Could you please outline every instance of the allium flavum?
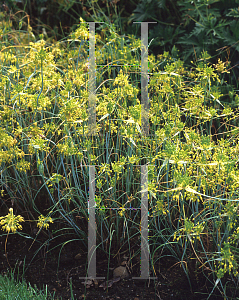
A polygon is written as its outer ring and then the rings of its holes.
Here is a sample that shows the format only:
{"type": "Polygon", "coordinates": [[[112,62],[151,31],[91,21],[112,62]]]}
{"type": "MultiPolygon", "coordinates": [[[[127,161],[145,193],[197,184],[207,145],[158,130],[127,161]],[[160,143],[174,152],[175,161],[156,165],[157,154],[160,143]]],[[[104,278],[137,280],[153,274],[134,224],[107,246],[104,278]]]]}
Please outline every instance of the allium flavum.
{"type": "Polygon", "coordinates": [[[53,221],[51,217],[45,217],[42,215],[41,214],[38,218],[38,220],[37,227],[41,228],[42,227],[48,229],[49,225],[48,222],[51,223],[53,223],[53,221]]]}
{"type": "Polygon", "coordinates": [[[14,234],[15,233],[17,229],[22,229],[22,226],[18,223],[20,222],[24,222],[24,218],[21,216],[20,215],[16,216],[13,213],[13,208],[10,208],[9,210],[9,214],[5,216],[1,217],[0,218],[0,225],[2,225],[2,229],[7,231],[9,233],[11,230],[14,234]]]}
{"type": "Polygon", "coordinates": [[[227,272],[230,274],[234,273],[234,277],[238,275],[238,265],[234,255],[232,254],[229,243],[224,242],[224,244],[222,248],[221,249],[221,256],[219,259],[218,264],[218,268],[216,272],[219,279],[223,277],[227,272]]]}

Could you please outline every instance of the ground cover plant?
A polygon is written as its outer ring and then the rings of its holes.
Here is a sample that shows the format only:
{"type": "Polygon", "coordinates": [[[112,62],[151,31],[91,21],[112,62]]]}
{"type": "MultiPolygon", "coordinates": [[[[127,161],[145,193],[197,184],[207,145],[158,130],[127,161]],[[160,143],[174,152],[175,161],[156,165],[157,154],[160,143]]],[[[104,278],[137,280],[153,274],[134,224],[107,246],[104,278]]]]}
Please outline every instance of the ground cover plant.
{"type": "Polygon", "coordinates": [[[1,69],[0,90],[0,115],[1,211],[0,224],[7,242],[9,235],[22,233],[27,222],[37,229],[37,234],[44,230],[48,238],[44,243],[51,243],[64,229],[74,233],[87,250],[89,166],[96,166],[96,202],[97,246],[110,258],[118,252],[128,250],[132,258],[140,255],[140,209],[141,194],[140,181],[140,164],[148,164],[149,237],[151,274],[156,274],[155,264],[166,257],[172,256],[184,270],[190,285],[192,273],[202,273],[210,287],[208,298],[215,293],[225,299],[235,298],[238,281],[238,175],[238,93],[225,80],[228,63],[219,58],[216,64],[210,64],[210,56],[206,51],[202,52],[198,60],[188,69],[177,56],[165,52],[157,57],[149,55],[149,62],[150,136],[144,136],[141,131],[140,74],[141,58],[140,41],[131,36],[119,36],[113,24],[102,24],[96,35],[96,110],[97,132],[95,136],[88,136],[88,42],[89,33],[87,23],[81,18],[79,27],[66,38],[57,42],[47,42],[43,35],[37,41],[29,25],[25,30],[9,30],[11,24],[1,21],[2,30],[0,50],[1,69]]]}

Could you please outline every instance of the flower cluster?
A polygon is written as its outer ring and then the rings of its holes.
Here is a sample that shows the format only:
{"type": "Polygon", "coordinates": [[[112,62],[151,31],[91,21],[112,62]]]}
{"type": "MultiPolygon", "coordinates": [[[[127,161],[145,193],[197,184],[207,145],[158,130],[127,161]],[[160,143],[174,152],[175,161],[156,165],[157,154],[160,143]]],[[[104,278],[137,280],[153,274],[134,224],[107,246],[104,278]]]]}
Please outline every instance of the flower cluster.
{"type": "Polygon", "coordinates": [[[0,217],[0,224],[2,227],[2,229],[9,233],[11,230],[14,234],[17,230],[17,229],[22,230],[22,226],[18,223],[23,222],[24,222],[24,218],[21,216],[20,215],[16,216],[13,213],[13,208],[10,208],[9,211],[9,213],[5,216],[0,217]]]}
{"type": "Polygon", "coordinates": [[[45,217],[42,215],[41,214],[38,218],[37,227],[42,228],[42,227],[46,229],[48,229],[49,225],[49,223],[53,223],[53,221],[51,217],[45,217]]]}
{"type": "Polygon", "coordinates": [[[229,243],[224,242],[224,244],[221,250],[221,257],[219,258],[217,270],[217,276],[219,279],[223,277],[228,272],[229,274],[233,274],[235,277],[238,273],[238,270],[237,272],[238,266],[237,261],[236,261],[234,256],[231,251],[229,243]]]}

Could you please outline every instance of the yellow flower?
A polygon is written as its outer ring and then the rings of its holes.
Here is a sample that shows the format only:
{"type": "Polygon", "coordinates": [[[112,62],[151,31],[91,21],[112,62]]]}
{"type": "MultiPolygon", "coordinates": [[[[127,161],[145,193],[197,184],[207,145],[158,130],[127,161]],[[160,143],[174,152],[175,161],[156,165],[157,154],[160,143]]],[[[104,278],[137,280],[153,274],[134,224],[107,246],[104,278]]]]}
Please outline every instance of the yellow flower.
{"type": "Polygon", "coordinates": [[[125,208],[121,208],[123,209],[119,212],[119,214],[122,218],[123,214],[124,210],[125,212],[125,208]]]}
{"type": "Polygon", "coordinates": [[[51,217],[45,217],[42,215],[40,215],[38,219],[37,227],[41,228],[42,227],[48,229],[49,225],[47,222],[53,223],[53,221],[51,217]]]}
{"type": "Polygon", "coordinates": [[[20,215],[16,216],[13,213],[13,208],[10,208],[9,210],[9,214],[5,216],[1,217],[0,218],[0,225],[2,225],[2,229],[7,231],[9,233],[11,230],[14,234],[15,233],[17,229],[22,229],[22,226],[18,223],[20,222],[24,222],[24,218],[21,216],[20,215]]]}

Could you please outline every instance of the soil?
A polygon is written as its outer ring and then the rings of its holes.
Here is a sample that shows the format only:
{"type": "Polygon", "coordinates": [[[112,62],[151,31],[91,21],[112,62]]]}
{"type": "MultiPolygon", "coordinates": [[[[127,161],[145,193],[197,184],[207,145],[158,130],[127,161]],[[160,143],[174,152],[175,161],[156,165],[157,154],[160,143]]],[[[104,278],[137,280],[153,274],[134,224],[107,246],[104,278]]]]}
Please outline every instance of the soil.
{"type": "MultiPolygon", "coordinates": [[[[62,297],[62,299],[122,299],[126,300],[157,299],[207,299],[210,290],[206,286],[206,278],[202,276],[201,279],[190,279],[193,284],[191,291],[188,280],[180,264],[175,264],[176,261],[171,258],[164,257],[160,262],[160,273],[159,270],[159,262],[155,263],[155,268],[158,279],[152,280],[132,279],[132,277],[140,277],[140,272],[139,263],[132,261],[137,264],[131,269],[131,273],[129,277],[116,282],[110,288],[104,290],[100,285],[104,280],[99,280],[98,285],[96,284],[87,288],[84,284],[84,279],[78,279],[86,276],[87,256],[87,251],[80,241],[72,240],[77,237],[64,234],[44,246],[40,248],[48,238],[47,233],[42,232],[37,237],[36,241],[32,244],[32,240],[18,234],[10,234],[7,239],[6,252],[5,247],[6,235],[0,235],[0,271],[2,275],[8,269],[18,266],[21,274],[23,267],[25,258],[25,273],[24,277],[32,286],[36,285],[39,289],[43,289],[43,285],[47,284],[49,292],[55,292],[55,296],[62,297]],[[72,284],[74,298],[72,297],[70,291],[70,281],[72,284]],[[63,248],[54,246],[61,245],[66,242],[66,244],[63,248]],[[76,254],[78,259],[75,258],[76,254]]],[[[101,249],[97,249],[97,255],[96,264],[97,276],[107,278],[108,261],[108,257],[101,249]]],[[[118,259],[111,258],[109,268],[108,279],[113,279],[113,269],[119,265],[118,259]]],[[[219,294],[209,299],[223,299],[219,294]]]]}
{"type": "MultiPolygon", "coordinates": [[[[140,257],[133,254],[140,248],[140,240],[131,238],[130,251],[129,256],[129,248],[120,248],[113,242],[109,252],[109,243],[105,242],[104,246],[106,250],[104,251],[99,247],[96,252],[96,267],[97,277],[105,277],[105,279],[94,283],[90,286],[84,285],[85,280],[78,277],[86,277],[87,259],[88,250],[86,242],[80,241],[78,236],[69,229],[60,228],[61,225],[54,223],[50,225],[51,231],[43,230],[38,234],[35,229],[26,221],[23,231],[16,234],[7,234],[0,230],[0,273],[3,274],[11,268],[16,269],[15,276],[19,272],[20,276],[24,272],[24,279],[34,287],[35,284],[38,289],[43,290],[44,285],[47,285],[47,290],[52,293],[55,292],[55,299],[69,300],[78,299],[85,299],[89,300],[98,299],[151,300],[155,299],[166,300],[183,300],[187,299],[198,300],[207,299],[213,287],[205,276],[205,270],[200,269],[195,272],[195,265],[188,265],[190,277],[191,287],[188,279],[180,263],[173,258],[164,254],[159,260],[155,259],[154,267],[156,274],[155,276],[150,270],[150,276],[157,277],[155,280],[132,279],[132,277],[140,277],[140,257]],[[99,286],[108,280],[108,285],[113,276],[113,269],[121,265],[123,256],[133,257],[129,264],[129,276],[113,283],[111,287],[105,288],[99,286]],[[73,298],[70,291],[70,284],[72,284],[73,294],[73,298]]],[[[226,299],[215,289],[213,294],[210,298],[210,300],[226,299]]],[[[87,228],[87,224],[82,224],[80,228],[87,228]]],[[[233,297],[228,299],[235,299],[235,289],[234,287],[233,297]]],[[[21,213],[25,220],[29,218],[21,213]]],[[[230,288],[228,283],[227,290],[230,288]]]]}

